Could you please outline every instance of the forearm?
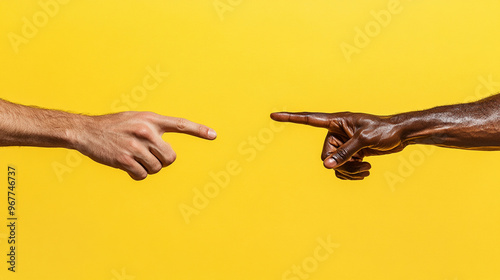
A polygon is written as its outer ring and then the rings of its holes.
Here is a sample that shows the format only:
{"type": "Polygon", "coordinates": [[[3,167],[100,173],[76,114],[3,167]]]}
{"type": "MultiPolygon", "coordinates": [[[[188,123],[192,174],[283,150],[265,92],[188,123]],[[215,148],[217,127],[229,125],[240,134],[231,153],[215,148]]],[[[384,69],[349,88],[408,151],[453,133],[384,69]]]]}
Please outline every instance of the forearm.
{"type": "Polygon", "coordinates": [[[402,140],[408,144],[430,144],[445,147],[480,150],[500,150],[500,95],[497,94],[488,98],[472,103],[443,106],[421,111],[405,113],[392,116],[389,118],[396,126],[400,128],[402,140]]]}
{"type": "Polygon", "coordinates": [[[0,129],[3,133],[0,133],[0,146],[28,146],[53,147],[74,148],[73,145],[75,135],[74,131],[81,127],[87,117],[56,110],[50,110],[20,105],[5,101],[0,99],[0,129]]]}

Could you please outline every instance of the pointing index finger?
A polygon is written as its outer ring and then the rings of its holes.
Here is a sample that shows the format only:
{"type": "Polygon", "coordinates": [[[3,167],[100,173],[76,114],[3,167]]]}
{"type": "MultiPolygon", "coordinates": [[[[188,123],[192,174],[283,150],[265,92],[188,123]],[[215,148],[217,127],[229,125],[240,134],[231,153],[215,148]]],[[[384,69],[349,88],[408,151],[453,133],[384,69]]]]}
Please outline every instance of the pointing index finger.
{"type": "Polygon", "coordinates": [[[283,122],[289,122],[308,125],[312,126],[325,128],[329,128],[331,121],[329,114],[323,113],[318,113],[302,112],[298,113],[286,112],[276,112],[271,114],[271,118],[276,121],[283,122]]]}
{"type": "Polygon", "coordinates": [[[183,118],[179,118],[166,116],[162,116],[160,123],[161,129],[165,132],[172,132],[188,134],[194,136],[210,140],[214,140],[217,136],[216,132],[212,129],[204,125],[193,122],[183,118]]]}

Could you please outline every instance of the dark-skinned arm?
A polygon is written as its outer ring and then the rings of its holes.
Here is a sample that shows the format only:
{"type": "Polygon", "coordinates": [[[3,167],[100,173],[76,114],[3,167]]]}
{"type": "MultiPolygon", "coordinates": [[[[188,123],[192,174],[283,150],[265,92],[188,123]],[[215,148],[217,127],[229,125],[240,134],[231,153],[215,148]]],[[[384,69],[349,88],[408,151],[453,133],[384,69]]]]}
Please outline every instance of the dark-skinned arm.
{"type": "Polygon", "coordinates": [[[361,179],[369,175],[370,164],[362,160],[367,156],[382,155],[401,151],[409,144],[429,144],[442,147],[488,151],[495,150],[500,150],[500,95],[498,94],[482,100],[470,103],[436,107],[428,110],[410,112],[386,116],[346,112],[329,114],[325,113],[292,113],[286,112],[272,113],[271,118],[277,121],[304,124],[328,129],[322,153],[322,159],[326,168],[335,169],[338,178],[354,180],[361,179]]]}

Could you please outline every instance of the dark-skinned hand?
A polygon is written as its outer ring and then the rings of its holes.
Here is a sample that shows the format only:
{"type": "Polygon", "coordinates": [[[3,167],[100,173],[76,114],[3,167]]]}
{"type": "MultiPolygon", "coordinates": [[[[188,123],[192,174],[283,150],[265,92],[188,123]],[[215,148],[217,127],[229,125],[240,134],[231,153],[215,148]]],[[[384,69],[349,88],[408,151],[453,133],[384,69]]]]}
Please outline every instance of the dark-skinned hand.
{"type": "Polygon", "coordinates": [[[325,128],[328,129],[321,156],[325,167],[329,169],[334,169],[337,177],[344,180],[361,180],[368,176],[371,166],[368,162],[364,161],[364,157],[368,156],[388,154],[398,152],[404,149],[407,144],[402,141],[401,133],[397,126],[391,122],[389,117],[382,117],[368,114],[344,112],[340,113],[313,113],[305,112],[299,113],[280,112],[271,114],[271,118],[276,121],[283,122],[289,122],[325,128]]]}

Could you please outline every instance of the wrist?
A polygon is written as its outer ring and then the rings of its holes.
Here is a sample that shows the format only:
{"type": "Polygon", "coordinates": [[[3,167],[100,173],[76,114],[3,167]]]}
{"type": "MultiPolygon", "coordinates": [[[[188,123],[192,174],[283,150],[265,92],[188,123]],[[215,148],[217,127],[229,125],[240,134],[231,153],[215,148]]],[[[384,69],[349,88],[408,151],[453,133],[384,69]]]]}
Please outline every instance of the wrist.
{"type": "Polygon", "coordinates": [[[441,137],[443,136],[446,130],[447,126],[439,121],[439,119],[431,118],[424,116],[418,112],[410,112],[408,113],[398,114],[390,117],[390,121],[394,124],[399,133],[402,142],[406,144],[435,144],[442,141],[441,137]]]}
{"type": "Polygon", "coordinates": [[[65,129],[64,135],[64,139],[66,144],[65,148],[73,149],[76,150],[81,151],[82,147],[85,145],[85,141],[84,136],[89,127],[92,127],[94,121],[92,116],[80,115],[71,115],[72,119],[70,126],[65,129]]]}

